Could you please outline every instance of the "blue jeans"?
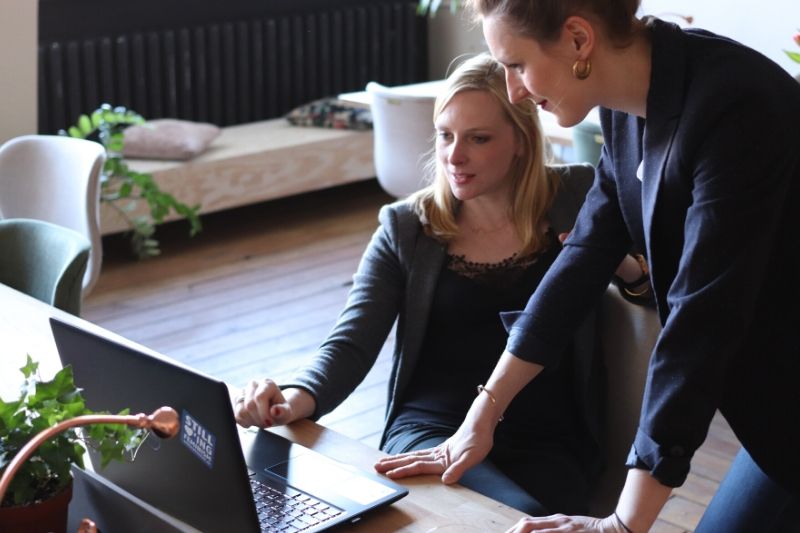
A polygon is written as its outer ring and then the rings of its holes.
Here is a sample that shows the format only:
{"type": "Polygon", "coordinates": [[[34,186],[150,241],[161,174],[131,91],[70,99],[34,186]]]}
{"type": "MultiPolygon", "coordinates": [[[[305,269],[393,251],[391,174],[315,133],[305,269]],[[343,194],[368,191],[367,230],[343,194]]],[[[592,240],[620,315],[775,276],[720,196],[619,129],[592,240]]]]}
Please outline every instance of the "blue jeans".
{"type": "Polygon", "coordinates": [[[771,480],[754,462],[743,447],[739,452],[697,527],[694,533],[800,533],[800,497],[793,495],[771,480]]]}

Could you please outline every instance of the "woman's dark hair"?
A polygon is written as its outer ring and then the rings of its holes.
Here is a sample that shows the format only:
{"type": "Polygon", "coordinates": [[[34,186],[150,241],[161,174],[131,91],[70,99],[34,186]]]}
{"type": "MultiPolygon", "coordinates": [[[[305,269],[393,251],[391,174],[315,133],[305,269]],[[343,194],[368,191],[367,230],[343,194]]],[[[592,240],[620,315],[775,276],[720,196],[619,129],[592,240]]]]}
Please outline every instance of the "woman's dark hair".
{"type": "Polygon", "coordinates": [[[641,0],[466,0],[466,4],[476,18],[490,16],[497,16],[517,30],[520,35],[545,43],[556,40],[566,19],[573,15],[590,15],[604,24],[610,38],[617,43],[623,45],[629,42],[634,31],[635,15],[641,0]]]}

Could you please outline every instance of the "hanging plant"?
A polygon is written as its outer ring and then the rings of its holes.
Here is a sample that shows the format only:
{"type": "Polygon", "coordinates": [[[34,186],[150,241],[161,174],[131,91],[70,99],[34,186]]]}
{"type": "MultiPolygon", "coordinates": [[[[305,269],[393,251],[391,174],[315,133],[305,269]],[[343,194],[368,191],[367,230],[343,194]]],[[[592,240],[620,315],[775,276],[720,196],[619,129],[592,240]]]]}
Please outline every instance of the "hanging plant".
{"type": "Polygon", "coordinates": [[[191,207],[180,202],[173,196],[161,190],[151,174],[138,172],[129,168],[122,155],[124,146],[124,129],[131,125],[144,123],[145,119],[134,111],[121,106],[113,107],[108,104],[103,104],[90,115],[81,115],[76,124],[58,133],[81,139],[94,138],[104,146],[107,156],[100,182],[101,186],[100,201],[106,203],[119,213],[130,229],[132,250],[140,259],[154,256],[160,253],[159,243],[155,237],[155,226],[163,221],[172,212],[184,217],[190,224],[190,237],[202,230],[199,218],[199,204],[191,207]],[[150,212],[146,215],[133,216],[133,212],[140,201],[146,201],[150,212]]]}

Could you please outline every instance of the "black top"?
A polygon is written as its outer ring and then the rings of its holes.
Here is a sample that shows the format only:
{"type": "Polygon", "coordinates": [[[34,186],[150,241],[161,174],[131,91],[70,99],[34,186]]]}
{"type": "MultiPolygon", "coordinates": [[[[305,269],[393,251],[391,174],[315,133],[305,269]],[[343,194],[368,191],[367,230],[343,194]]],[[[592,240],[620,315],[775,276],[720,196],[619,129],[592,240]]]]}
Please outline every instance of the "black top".
{"type": "MultiPolygon", "coordinates": [[[[471,263],[458,256],[449,255],[438,280],[420,358],[393,425],[397,427],[405,423],[427,423],[457,428],[477,394],[476,386],[487,380],[505,346],[507,334],[499,317],[499,312],[522,309],[561,248],[557,240],[551,233],[551,247],[537,257],[520,258],[515,256],[497,264],[471,263]]],[[[574,447],[576,443],[578,412],[575,406],[572,378],[571,357],[564,357],[561,364],[547,368],[515,398],[497,429],[496,438],[524,439],[535,445],[562,445],[574,447]]]]}

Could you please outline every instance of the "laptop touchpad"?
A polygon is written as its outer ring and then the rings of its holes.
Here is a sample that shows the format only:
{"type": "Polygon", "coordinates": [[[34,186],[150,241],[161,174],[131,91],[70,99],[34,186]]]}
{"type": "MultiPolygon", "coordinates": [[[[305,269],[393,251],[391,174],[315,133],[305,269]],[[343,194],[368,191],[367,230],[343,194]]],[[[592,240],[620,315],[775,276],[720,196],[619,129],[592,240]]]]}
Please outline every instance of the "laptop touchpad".
{"type": "Polygon", "coordinates": [[[328,493],[333,492],[359,504],[366,505],[393,493],[393,489],[389,487],[371,479],[366,475],[313,453],[309,453],[294,457],[290,460],[269,467],[267,471],[288,481],[289,485],[309,493],[328,493]]]}
{"type": "Polygon", "coordinates": [[[324,481],[326,485],[339,483],[343,480],[353,477],[354,473],[328,460],[311,453],[307,453],[293,457],[289,460],[276,464],[265,470],[287,480],[290,485],[297,486],[310,479],[316,479],[324,481]]]}

